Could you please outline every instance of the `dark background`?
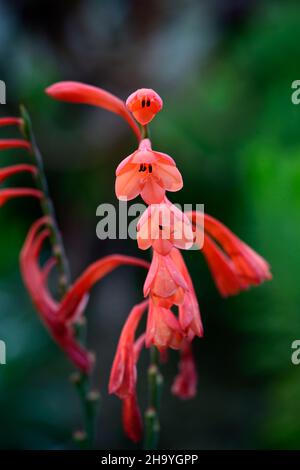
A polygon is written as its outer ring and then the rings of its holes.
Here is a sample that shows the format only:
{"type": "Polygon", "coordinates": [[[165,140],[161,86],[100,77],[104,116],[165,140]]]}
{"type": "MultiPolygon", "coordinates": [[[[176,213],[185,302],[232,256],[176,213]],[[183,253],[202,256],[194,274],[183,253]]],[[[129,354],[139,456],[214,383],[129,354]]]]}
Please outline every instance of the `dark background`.
{"type": "MultiPolygon", "coordinates": [[[[299,241],[300,233],[300,108],[291,103],[291,82],[299,78],[300,9],[297,1],[154,1],[124,0],[4,1],[0,3],[0,78],[7,84],[7,105],[1,105],[1,116],[18,113],[18,103],[23,102],[30,112],[38,142],[43,154],[52,195],[55,203],[74,279],[91,261],[109,253],[148,255],[138,252],[135,241],[99,241],[96,236],[96,207],[103,202],[116,202],[114,191],[114,173],[116,165],[135,148],[134,138],[121,119],[100,109],[55,102],[44,94],[44,88],[58,80],[78,80],[106,88],[124,99],[138,87],[152,87],[164,98],[164,110],[151,125],[154,148],[170,154],[176,160],[184,178],[184,190],[171,196],[174,202],[204,203],[206,212],[220,219],[271,263],[274,281],[228,300],[220,298],[200,253],[192,252],[185,255],[197,291],[205,328],[205,339],[195,341],[199,383],[198,396],[190,402],[182,402],[169,393],[176,369],[177,353],[171,352],[169,363],[162,368],[165,379],[161,416],[161,449],[251,449],[300,448],[300,368],[291,364],[291,342],[300,337],[299,241]]],[[[9,202],[0,213],[0,338],[7,342],[7,365],[0,367],[0,447],[28,449],[71,447],[70,431],[81,426],[80,409],[76,394],[67,380],[72,368],[41,325],[21,281],[18,265],[18,255],[29,226],[40,213],[36,203],[28,199],[9,202]]],[[[132,305],[142,297],[143,272],[129,268],[116,271],[94,288],[88,310],[88,343],[98,356],[94,380],[103,397],[98,429],[98,448],[134,448],[120,429],[120,400],[107,394],[108,375],[121,327],[132,305]]],[[[145,377],[148,355],[143,352],[139,369],[139,396],[143,409],[146,401],[145,377]]],[[[21,150],[1,153],[1,165],[23,159],[21,150]]],[[[1,129],[1,137],[16,135],[9,129],[1,129]]]]}

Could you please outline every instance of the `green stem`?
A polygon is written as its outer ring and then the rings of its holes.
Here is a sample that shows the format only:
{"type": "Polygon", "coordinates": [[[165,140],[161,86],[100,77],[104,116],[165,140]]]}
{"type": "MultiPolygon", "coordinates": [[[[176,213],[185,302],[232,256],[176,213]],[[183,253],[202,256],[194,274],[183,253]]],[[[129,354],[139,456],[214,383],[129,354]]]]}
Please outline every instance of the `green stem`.
{"type": "Polygon", "coordinates": [[[31,144],[31,152],[36,162],[38,169],[35,179],[37,188],[41,190],[43,194],[41,201],[42,210],[44,214],[50,217],[49,230],[50,228],[50,241],[52,246],[52,250],[57,262],[57,267],[59,274],[59,281],[60,295],[63,296],[70,286],[70,270],[65,250],[60,231],[58,227],[57,220],[53,204],[49,194],[48,184],[44,169],[43,160],[36,141],[33,131],[30,117],[24,106],[20,107],[21,116],[23,120],[23,133],[25,137],[31,144]]]}
{"type": "Polygon", "coordinates": [[[146,427],[145,444],[144,446],[146,450],[156,450],[158,445],[160,429],[159,417],[160,399],[163,383],[163,378],[159,370],[158,363],[159,365],[159,354],[157,349],[152,345],[150,352],[150,364],[148,370],[148,407],[145,413],[145,423],[146,427]]]}
{"type": "MultiPolygon", "coordinates": [[[[24,106],[20,106],[20,111],[23,122],[22,131],[25,138],[31,143],[31,153],[37,165],[38,171],[35,177],[37,187],[43,194],[41,201],[41,206],[42,212],[50,218],[49,226],[50,234],[50,241],[52,248],[52,252],[56,259],[59,276],[58,281],[61,299],[69,289],[71,282],[69,265],[60,231],[58,225],[55,210],[49,192],[47,180],[44,168],[42,156],[36,142],[30,117],[24,106]]],[[[74,438],[80,448],[92,448],[94,440],[97,403],[99,400],[99,394],[91,389],[91,385],[90,376],[80,372],[76,372],[71,376],[71,381],[75,386],[80,399],[84,417],[85,425],[84,431],[79,431],[75,433],[74,438]]],[[[82,344],[86,344],[85,335],[85,326],[84,317],[82,316],[75,326],[75,335],[82,344]]]]}
{"type": "Polygon", "coordinates": [[[146,124],[141,127],[141,135],[142,139],[146,139],[146,138],[150,139],[150,130],[148,125],[146,124]]]}

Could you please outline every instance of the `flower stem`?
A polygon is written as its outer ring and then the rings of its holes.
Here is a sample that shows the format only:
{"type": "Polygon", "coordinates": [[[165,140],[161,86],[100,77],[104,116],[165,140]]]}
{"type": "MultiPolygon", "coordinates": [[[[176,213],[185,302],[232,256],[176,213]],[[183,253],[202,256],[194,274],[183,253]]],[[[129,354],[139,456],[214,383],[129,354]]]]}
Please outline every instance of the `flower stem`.
{"type": "Polygon", "coordinates": [[[36,176],[36,186],[42,191],[44,195],[41,200],[41,204],[42,210],[45,215],[49,216],[51,221],[49,225],[50,233],[50,241],[52,246],[52,250],[57,262],[57,267],[59,274],[59,285],[60,295],[63,296],[70,285],[70,269],[60,231],[58,227],[57,220],[53,204],[49,194],[48,185],[44,169],[43,160],[35,139],[32,127],[30,116],[24,106],[20,106],[20,111],[23,122],[22,130],[25,137],[31,144],[31,152],[36,162],[38,169],[36,176]]]}
{"type": "MultiPolygon", "coordinates": [[[[50,232],[50,240],[53,254],[56,259],[59,276],[58,281],[60,298],[62,298],[69,289],[71,282],[69,265],[60,231],[58,225],[55,210],[49,192],[47,180],[44,168],[42,156],[36,142],[30,117],[24,106],[20,106],[20,111],[22,119],[22,131],[25,138],[31,143],[31,153],[37,165],[38,171],[35,177],[37,188],[41,190],[43,194],[41,201],[41,206],[42,212],[50,218],[49,228],[50,232]]],[[[75,386],[80,399],[84,417],[85,427],[84,431],[79,431],[75,433],[74,438],[80,448],[92,448],[94,440],[97,403],[99,400],[99,394],[91,388],[91,377],[77,370],[71,377],[71,381],[75,386]]],[[[85,323],[83,315],[76,325],[76,335],[80,340],[82,344],[86,344],[85,335],[85,323]]]]}
{"type": "Polygon", "coordinates": [[[144,448],[147,450],[156,450],[158,445],[160,429],[159,416],[160,400],[163,383],[163,378],[159,370],[158,364],[159,362],[159,352],[153,345],[150,350],[150,364],[148,370],[148,407],[145,413],[145,423],[146,431],[144,448]]]}

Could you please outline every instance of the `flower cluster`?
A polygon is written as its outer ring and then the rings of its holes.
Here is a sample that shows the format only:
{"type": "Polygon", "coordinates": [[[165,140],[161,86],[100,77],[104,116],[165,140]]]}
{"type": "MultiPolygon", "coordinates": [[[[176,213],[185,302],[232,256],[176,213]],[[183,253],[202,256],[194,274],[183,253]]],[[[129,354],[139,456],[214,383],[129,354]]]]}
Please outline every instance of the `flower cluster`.
{"type": "Polygon", "coordinates": [[[253,285],[257,285],[271,277],[267,262],[244,243],[222,224],[212,217],[205,214],[202,218],[195,212],[184,214],[168,200],[166,193],[180,190],[183,185],[183,180],[174,160],[169,155],[152,149],[152,145],[148,135],[148,124],[162,108],[163,104],[162,100],[156,92],[150,89],[140,89],[130,95],[125,104],[98,88],[76,82],[62,82],[47,88],[47,93],[56,99],[72,102],[91,104],[108,109],[124,117],[134,131],[138,139],[138,148],[121,162],[116,170],[115,191],[118,199],[129,201],[140,195],[148,207],[140,219],[137,228],[137,239],[139,248],[143,250],[151,248],[153,253],[151,265],[143,287],[146,300],[132,309],[123,328],[112,368],[109,385],[109,391],[116,394],[123,402],[123,420],[125,431],[135,442],[141,438],[141,419],[137,404],[136,389],[137,374],[136,365],[142,345],[148,347],[155,346],[163,355],[169,347],[180,351],[179,373],[172,387],[172,393],[184,399],[193,397],[196,393],[197,375],[191,347],[191,343],[195,336],[203,337],[203,328],[198,304],[192,280],[179,249],[188,249],[197,242],[199,232],[204,232],[204,242],[202,250],[218,289],[223,296],[233,295],[253,285]],[[148,313],[145,333],[135,339],[138,324],[147,308],[148,313]],[[141,125],[141,132],[137,131],[137,125],[133,118],[141,125]]]}
{"type": "MultiPolygon", "coordinates": [[[[46,91],[53,99],[98,106],[121,116],[130,126],[138,141],[138,148],[120,163],[116,170],[115,192],[118,199],[129,201],[140,195],[148,206],[137,224],[137,243],[141,250],[153,249],[151,264],[137,258],[117,255],[108,256],[91,264],[72,285],[68,285],[63,295],[59,300],[54,297],[48,286],[49,273],[58,262],[56,246],[52,246],[53,256],[41,267],[39,259],[43,244],[55,234],[55,223],[52,212],[46,210],[48,197],[42,184],[37,184],[37,188],[13,188],[0,190],[0,206],[13,197],[34,196],[40,200],[45,215],[34,222],[28,233],[20,258],[22,277],[37,311],[53,338],[76,366],[86,374],[90,371],[93,361],[91,355],[80,343],[76,335],[76,325],[85,310],[91,288],[99,280],[120,265],[133,265],[148,269],[144,285],[144,301],[133,307],[122,329],[109,380],[109,392],[117,395],[122,401],[123,426],[127,435],[134,441],[140,440],[142,433],[142,422],[137,399],[137,363],[142,347],[157,349],[164,358],[169,347],[180,352],[179,370],[172,387],[172,393],[183,399],[192,398],[196,394],[197,374],[191,346],[194,337],[203,337],[203,328],[197,299],[191,277],[180,250],[186,250],[198,243],[200,233],[204,233],[204,242],[201,248],[219,291],[223,296],[232,295],[271,278],[268,263],[222,224],[211,216],[195,212],[183,213],[167,198],[167,192],[177,192],[183,187],[183,180],[174,160],[167,154],[154,150],[148,133],[148,124],[163,107],[163,102],[157,93],[150,89],[141,89],[131,94],[126,102],[99,88],[76,82],[60,82],[49,87],[46,91]],[[146,330],[138,335],[138,331],[144,312],[147,312],[146,330]]],[[[0,183],[17,173],[28,172],[34,176],[36,182],[40,183],[41,169],[38,164],[18,164],[0,170],[0,183]]],[[[25,148],[31,156],[35,155],[32,141],[25,139],[0,140],[0,149],[25,148]]],[[[16,125],[22,128],[24,122],[18,118],[0,119],[0,126],[16,125]]]]}

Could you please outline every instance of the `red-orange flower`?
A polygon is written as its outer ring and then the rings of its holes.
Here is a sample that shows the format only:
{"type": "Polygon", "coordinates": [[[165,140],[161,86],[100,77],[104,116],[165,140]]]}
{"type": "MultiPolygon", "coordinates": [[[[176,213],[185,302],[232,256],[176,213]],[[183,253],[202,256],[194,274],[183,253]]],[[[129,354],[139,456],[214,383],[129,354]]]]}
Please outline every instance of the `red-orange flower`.
{"type": "Polygon", "coordinates": [[[174,192],[180,190],[183,184],[181,175],[173,159],[164,153],[153,151],[151,147],[151,143],[149,139],[143,139],[140,143],[138,149],[122,161],[117,168],[116,173],[116,183],[115,188],[117,197],[121,200],[132,200],[140,194],[147,204],[156,204],[161,202],[164,198],[166,190],[174,192]]]}
{"type": "Polygon", "coordinates": [[[123,401],[122,410],[123,426],[125,431],[129,438],[136,442],[141,439],[142,425],[140,413],[137,402],[136,393],[137,372],[136,367],[140,352],[144,342],[144,335],[142,335],[135,342],[135,336],[137,327],[148,304],[148,301],[144,301],[132,309],[125,323],[120,337],[111,372],[109,383],[109,393],[114,393],[123,401]]]}
{"type": "Polygon", "coordinates": [[[135,338],[136,329],[149,302],[145,301],[133,307],[126,321],[121,333],[110,376],[109,387],[109,393],[113,393],[122,399],[134,393],[136,384],[136,361],[135,338]]]}
{"type": "Polygon", "coordinates": [[[191,399],[196,395],[197,391],[198,374],[197,373],[196,366],[192,351],[191,344],[185,340],[180,351],[181,356],[179,363],[179,373],[175,378],[172,387],[172,393],[182,399],[191,399]]]}
{"type": "Polygon", "coordinates": [[[145,250],[152,246],[155,251],[162,255],[168,254],[174,246],[181,249],[189,249],[193,244],[194,235],[191,222],[185,214],[167,200],[160,204],[153,204],[148,207],[141,217],[137,226],[137,241],[140,249],[145,250]]]}
{"type": "Polygon", "coordinates": [[[184,278],[188,288],[184,296],[183,302],[179,306],[179,321],[181,328],[185,335],[187,339],[192,340],[195,335],[201,337],[203,336],[203,327],[198,303],[192,280],[180,251],[174,248],[171,252],[170,255],[174,263],[177,267],[184,278]]]}
{"type": "Polygon", "coordinates": [[[145,341],[147,348],[154,344],[159,350],[163,350],[167,348],[180,349],[183,339],[183,333],[179,323],[173,312],[169,309],[158,306],[150,299],[146,332],[146,337],[145,341]]]}
{"type": "Polygon", "coordinates": [[[100,88],[82,83],[71,81],[64,81],[51,85],[46,89],[46,93],[53,98],[59,100],[74,103],[78,103],[92,105],[103,108],[119,115],[128,123],[134,132],[138,140],[140,140],[141,136],[140,130],[136,123],[127,109],[125,103],[123,101],[112,94],[100,88]]]}
{"type": "Polygon", "coordinates": [[[143,88],[134,92],[127,98],[126,103],[127,108],[131,111],[136,119],[140,124],[145,125],[149,123],[154,117],[162,108],[163,102],[161,98],[154,90],[150,89],[143,88]]]}
{"type": "Polygon", "coordinates": [[[162,307],[168,308],[175,304],[178,305],[183,302],[185,293],[189,288],[187,283],[180,271],[169,254],[164,256],[154,251],[150,269],[149,270],[144,286],[144,297],[151,295],[153,301],[158,305],[162,307]]]}
{"type": "MultiPolygon", "coordinates": [[[[265,260],[220,222],[211,216],[205,214],[204,219],[204,229],[205,233],[204,238],[203,252],[215,282],[220,292],[224,297],[236,294],[243,290],[247,289],[251,286],[258,285],[267,280],[272,278],[269,265],[265,260]]],[[[193,221],[195,220],[197,213],[190,214],[193,221]]],[[[203,231],[203,226],[198,228],[203,231]]]]}

